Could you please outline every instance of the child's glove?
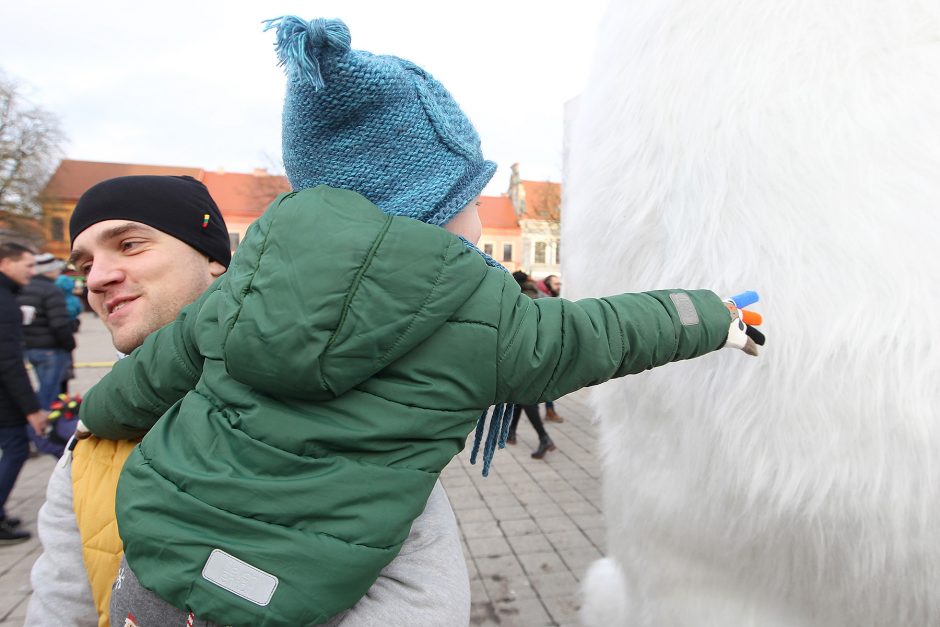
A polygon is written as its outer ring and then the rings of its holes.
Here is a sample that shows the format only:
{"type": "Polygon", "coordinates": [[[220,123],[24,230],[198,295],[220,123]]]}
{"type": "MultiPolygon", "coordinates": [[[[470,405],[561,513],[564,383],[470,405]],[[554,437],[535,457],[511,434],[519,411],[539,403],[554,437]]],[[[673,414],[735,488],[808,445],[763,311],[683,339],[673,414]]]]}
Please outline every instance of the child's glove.
{"type": "Polygon", "coordinates": [[[731,297],[725,301],[732,318],[725,346],[739,349],[752,356],[758,356],[757,346],[763,346],[765,342],[765,336],[754,327],[761,324],[762,320],[760,314],[746,310],[743,308],[758,301],[759,297],[755,291],[748,291],[731,297]]]}

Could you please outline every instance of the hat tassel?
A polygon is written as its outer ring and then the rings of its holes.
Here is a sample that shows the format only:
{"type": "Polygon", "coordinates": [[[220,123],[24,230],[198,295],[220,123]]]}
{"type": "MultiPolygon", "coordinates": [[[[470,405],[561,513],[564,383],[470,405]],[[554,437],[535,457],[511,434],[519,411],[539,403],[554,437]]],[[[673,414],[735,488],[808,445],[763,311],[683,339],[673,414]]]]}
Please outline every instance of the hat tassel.
{"type": "Polygon", "coordinates": [[[320,61],[329,48],[341,54],[350,50],[351,38],[348,28],[341,20],[319,18],[307,22],[295,16],[283,16],[264,21],[266,31],[273,28],[277,28],[277,33],[275,46],[280,64],[289,75],[296,71],[306,78],[314,91],[322,90],[325,86],[320,67],[320,61]]]}
{"type": "MultiPolygon", "coordinates": [[[[505,448],[509,430],[515,406],[509,403],[504,403],[495,406],[490,417],[488,434],[486,441],[483,445],[483,464],[482,475],[487,478],[495,450],[505,448]]],[[[471,452],[470,463],[475,465],[482,441],[483,432],[486,428],[487,411],[485,409],[478,420],[471,452]]]]}

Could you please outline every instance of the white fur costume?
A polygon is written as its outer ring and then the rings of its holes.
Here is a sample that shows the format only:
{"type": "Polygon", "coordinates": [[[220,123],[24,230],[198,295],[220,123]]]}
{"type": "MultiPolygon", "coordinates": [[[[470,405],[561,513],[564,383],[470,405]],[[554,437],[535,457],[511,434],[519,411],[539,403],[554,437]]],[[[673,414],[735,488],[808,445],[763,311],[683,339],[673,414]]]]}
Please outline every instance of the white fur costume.
{"type": "Polygon", "coordinates": [[[566,298],[669,287],[709,288],[727,296],[745,289],[759,290],[768,343],[756,360],[731,350],[603,385],[591,397],[600,419],[610,557],[594,566],[586,580],[583,619],[588,625],[764,627],[940,626],[940,3],[935,0],[780,0],[772,3],[741,0],[614,0],[601,32],[596,66],[571,130],[563,226],[566,298]]]}

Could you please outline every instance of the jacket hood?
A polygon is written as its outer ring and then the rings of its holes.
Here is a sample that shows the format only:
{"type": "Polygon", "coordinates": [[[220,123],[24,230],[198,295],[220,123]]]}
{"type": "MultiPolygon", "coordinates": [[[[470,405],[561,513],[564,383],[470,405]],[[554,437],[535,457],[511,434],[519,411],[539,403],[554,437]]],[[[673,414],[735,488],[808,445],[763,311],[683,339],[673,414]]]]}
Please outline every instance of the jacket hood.
{"type": "Polygon", "coordinates": [[[321,186],[280,196],[251,228],[233,258],[222,293],[219,319],[222,326],[223,355],[229,375],[240,382],[273,395],[320,401],[338,396],[384,368],[429,337],[471,297],[487,274],[487,263],[451,233],[409,218],[387,215],[356,192],[321,186]],[[295,228],[300,213],[317,212],[317,228],[312,232],[295,228]]]}

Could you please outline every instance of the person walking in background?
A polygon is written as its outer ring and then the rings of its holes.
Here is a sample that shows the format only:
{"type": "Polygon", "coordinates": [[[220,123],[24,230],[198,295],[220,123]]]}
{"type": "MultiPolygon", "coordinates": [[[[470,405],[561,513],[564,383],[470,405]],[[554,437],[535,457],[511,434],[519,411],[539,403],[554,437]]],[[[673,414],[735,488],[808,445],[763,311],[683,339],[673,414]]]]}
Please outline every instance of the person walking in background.
{"type": "MultiPolygon", "coordinates": [[[[56,286],[62,291],[66,301],[67,310],[72,324],[73,334],[78,333],[80,326],[80,315],[83,310],[83,305],[82,301],[76,293],[76,282],[72,277],[62,272],[55,280],[56,286]]],[[[68,381],[74,378],[74,349],[69,355],[69,362],[58,393],[68,395],[68,381]]]]}
{"type": "Polygon", "coordinates": [[[515,445],[517,442],[516,429],[523,410],[536,432],[539,438],[539,444],[536,450],[532,452],[531,457],[535,459],[543,459],[546,453],[552,451],[556,450],[556,446],[548,435],[541,420],[538,409],[538,405],[515,405],[507,441],[508,444],[515,445]]]}
{"type": "Polygon", "coordinates": [[[55,280],[55,284],[62,292],[65,298],[68,313],[73,325],[74,332],[78,331],[80,325],[80,321],[79,317],[83,310],[83,304],[81,299],[76,293],[76,282],[74,278],[62,272],[55,280]]]}
{"type": "MultiPolygon", "coordinates": [[[[515,405],[507,439],[507,443],[513,445],[517,443],[516,433],[519,420],[523,410],[539,437],[539,445],[530,457],[537,459],[543,459],[546,453],[555,450],[556,446],[546,432],[539,413],[538,405],[515,405]]],[[[524,271],[519,270],[511,274],[519,285],[521,292],[533,299],[540,297],[539,291],[536,285],[524,271]]]]}
{"type": "MultiPolygon", "coordinates": [[[[552,274],[535,284],[541,294],[544,294],[545,297],[556,298],[560,296],[561,282],[557,276],[552,274]]],[[[565,420],[556,412],[554,405],[554,401],[547,401],[545,404],[545,417],[547,421],[560,423],[565,420]]]]}
{"type": "Polygon", "coordinates": [[[71,359],[71,351],[75,348],[74,325],[68,311],[65,297],[55,281],[64,266],[63,262],[56,259],[48,252],[35,256],[35,275],[21,291],[18,298],[20,306],[32,306],[36,312],[32,322],[23,328],[27,358],[34,368],[39,384],[38,397],[42,409],[48,410],[59,393],[71,359]]]}
{"type": "Polygon", "coordinates": [[[528,274],[521,270],[517,270],[511,274],[518,284],[522,293],[533,299],[540,298],[540,295],[535,283],[530,278],[528,274]]]}
{"type": "Polygon", "coordinates": [[[20,528],[21,520],[6,514],[5,503],[29,454],[29,441],[27,433],[27,424],[40,433],[44,431],[46,418],[31,384],[24,364],[23,345],[23,312],[16,300],[16,295],[32,278],[35,264],[33,252],[26,247],[15,243],[0,244],[0,544],[18,543],[30,539],[30,533],[20,528]]]}
{"type": "MultiPolygon", "coordinates": [[[[72,321],[72,334],[77,333],[82,322],[79,316],[84,308],[82,301],[76,292],[75,279],[62,272],[56,278],[55,283],[65,297],[65,305],[69,313],[69,317],[72,321]]],[[[73,350],[69,355],[69,364],[65,371],[65,376],[62,377],[62,384],[59,388],[59,394],[69,395],[69,381],[75,378],[75,351],[73,350]]]]}

